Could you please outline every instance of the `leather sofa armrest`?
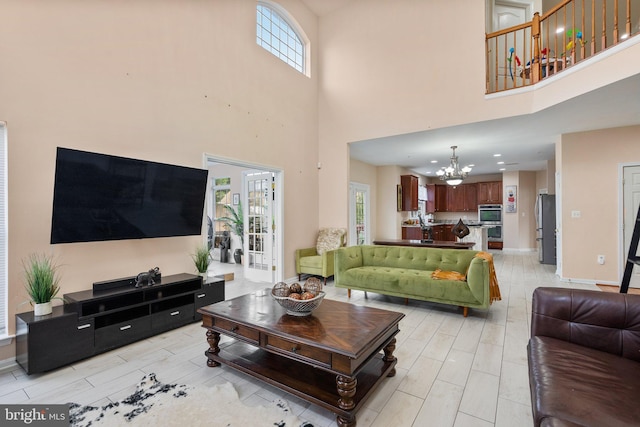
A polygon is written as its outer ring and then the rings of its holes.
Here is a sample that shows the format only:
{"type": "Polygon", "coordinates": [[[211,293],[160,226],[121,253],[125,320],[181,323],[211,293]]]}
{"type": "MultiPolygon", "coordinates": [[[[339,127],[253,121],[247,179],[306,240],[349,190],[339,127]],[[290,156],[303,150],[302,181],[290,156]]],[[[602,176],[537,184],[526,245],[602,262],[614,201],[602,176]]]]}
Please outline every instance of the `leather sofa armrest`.
{"type": "Polygon", "coordinates": [[[640,361],[640,295],[634,295],[575,289],[542,287],[534,290],[532,304],[531,336],[546,336],[607,352],[634,360],[640,361]]]}

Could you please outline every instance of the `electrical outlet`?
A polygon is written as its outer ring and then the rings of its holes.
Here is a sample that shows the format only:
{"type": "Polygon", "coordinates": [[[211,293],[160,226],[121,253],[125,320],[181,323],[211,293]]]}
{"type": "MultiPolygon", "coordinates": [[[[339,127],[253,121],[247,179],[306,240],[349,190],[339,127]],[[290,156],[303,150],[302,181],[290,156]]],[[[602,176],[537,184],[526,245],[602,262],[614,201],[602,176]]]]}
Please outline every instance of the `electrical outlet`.
{"type": "Polygon", "coordinates": [[[605,262],[605,256],[603,255],[599,255],[598,254],[597,259],[598,264],[603,265],[605,262]]]}
{"type": "Polygon", "coordinates": [[[571,217],[574,218],[580,218],[581,216],[581,211],[576,210],[572,210],[574,211],[571,211],[571,217]]]}

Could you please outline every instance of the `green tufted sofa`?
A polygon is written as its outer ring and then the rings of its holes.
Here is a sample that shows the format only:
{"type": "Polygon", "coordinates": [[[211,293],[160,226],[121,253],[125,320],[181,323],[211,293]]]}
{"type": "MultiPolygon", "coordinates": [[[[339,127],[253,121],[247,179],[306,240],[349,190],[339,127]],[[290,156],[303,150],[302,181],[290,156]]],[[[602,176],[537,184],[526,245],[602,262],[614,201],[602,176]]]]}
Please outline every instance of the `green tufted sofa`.
{"type": "Polygon", "coordinates": [[[464,308],[464,317],[468,315],[468,308],[488,308],[490,304],[490,277],[489,262],[485,259],[477,257],[478,251],[434,248],[364,245],[341,248],[335,251],[335,287],[349,288],[349,298],[351,289],[367,291],[394,296],[459,306],[464,308]],[[453,271],[466,275],[466,281],[432,279],[431,274],[438,268],[444,271],[453,271]]]}

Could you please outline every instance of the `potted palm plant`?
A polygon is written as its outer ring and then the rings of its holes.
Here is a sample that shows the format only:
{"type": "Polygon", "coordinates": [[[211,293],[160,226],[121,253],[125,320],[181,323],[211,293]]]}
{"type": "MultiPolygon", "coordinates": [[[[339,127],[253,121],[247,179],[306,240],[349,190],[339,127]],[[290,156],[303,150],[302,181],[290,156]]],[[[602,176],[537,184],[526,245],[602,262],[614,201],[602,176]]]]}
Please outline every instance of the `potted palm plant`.
{"type": "Polygon", "coordinates": [[[195,265],[195,266],[199,274],[205,278],[206,278],[207,271],[211,261],[210,254],[208,246],[204,245],[197,248],[195,253],[191,255],[195,265]]]}
{"type": "Polygon", "coordinates": [[[234,261],[239,265],[242,261],[244,243],[244,228],[242,204],[240,202],[235,210],[233,206],[228,204],[224,206],[230,216],[218,218],[220,221],[224,222],[229,229],[241,239],[241,247],[236,249],[234,252],[234,261]]]}
{"type": "Polygon", "coordinates": [[[29,296],[34,309],[34,315],[39,316],[50,314],[52,311],[52,299],[59,299],[56,296],[60,290],[59,283],[60,278],[58,272],[58,267],[49,256],[37,254],[31,254],[27,261],[23,261],[26,284],[26,290],[29,296]]]}

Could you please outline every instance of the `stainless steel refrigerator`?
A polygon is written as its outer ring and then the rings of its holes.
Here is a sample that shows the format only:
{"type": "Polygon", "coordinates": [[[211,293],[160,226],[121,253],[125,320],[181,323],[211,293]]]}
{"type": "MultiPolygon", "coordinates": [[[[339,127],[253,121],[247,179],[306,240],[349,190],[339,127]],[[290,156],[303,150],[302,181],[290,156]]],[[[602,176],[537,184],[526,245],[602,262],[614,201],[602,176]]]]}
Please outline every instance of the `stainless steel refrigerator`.
{"type": "Polygon", "coordinates": [[[556,222],[555,195],[540,194],[537,199],[535,208],[536,212],[536,220],[537,244],[539,257],[539,261],[543,264],[549,264],[556,265],[556,222]]]}

